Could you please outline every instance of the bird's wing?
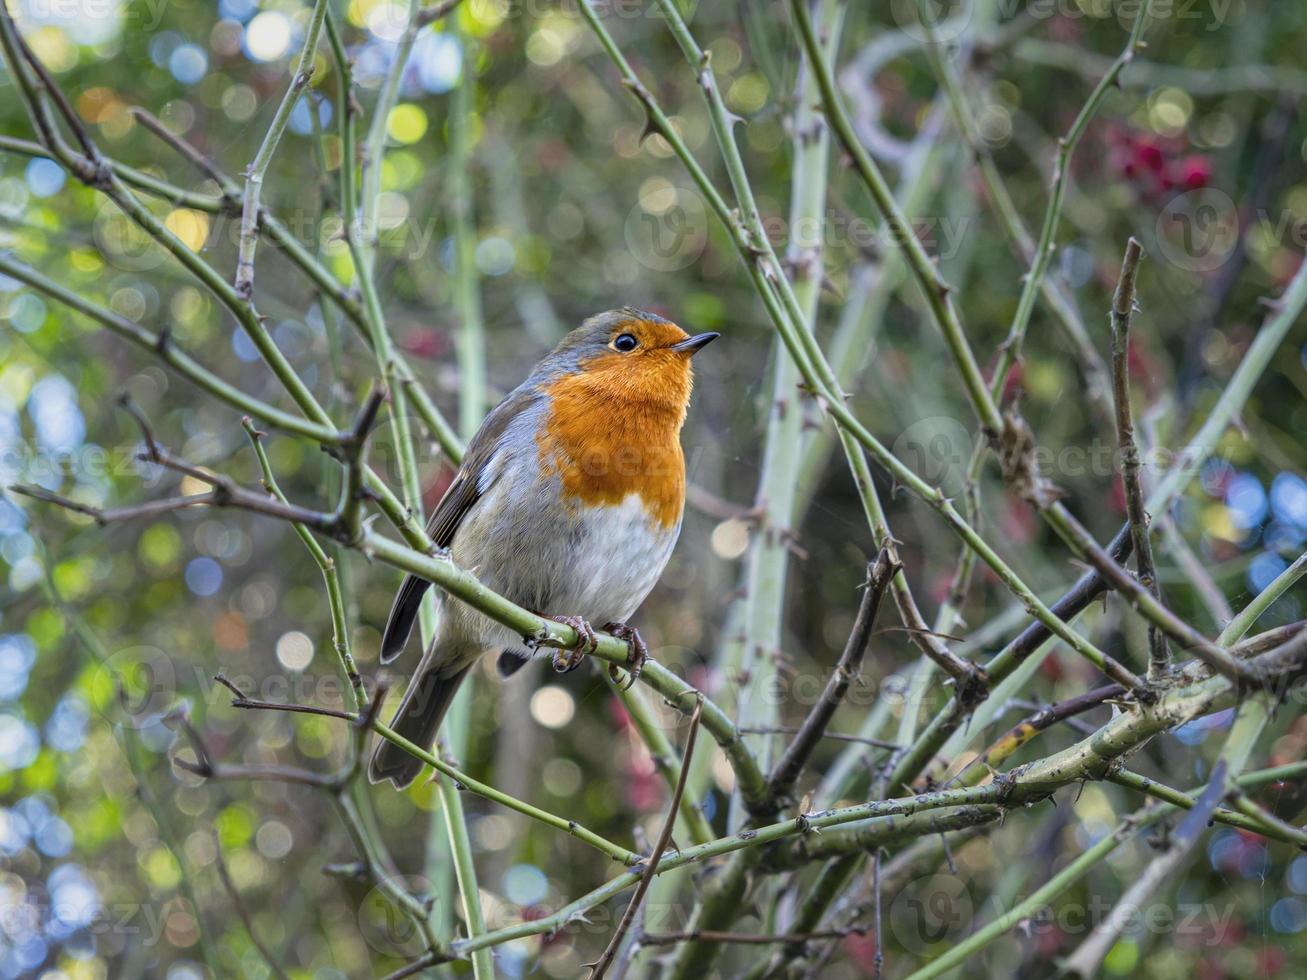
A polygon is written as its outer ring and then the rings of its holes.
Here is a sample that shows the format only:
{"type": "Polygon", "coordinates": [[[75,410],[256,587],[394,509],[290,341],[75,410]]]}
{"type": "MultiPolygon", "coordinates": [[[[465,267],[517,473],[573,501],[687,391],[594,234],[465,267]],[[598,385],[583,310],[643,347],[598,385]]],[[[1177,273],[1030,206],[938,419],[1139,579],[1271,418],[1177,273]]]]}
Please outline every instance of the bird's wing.
{"type": "MultiPolygon", "coordinates": [[[[487,469],[502,436],[512,420],[528,408],[536,398],[535,390],[523,386],[511,393],[488,415],[469,443],[459,470],[428,520],[427,531],[437,548],[448,548],[467,513],[488,488],[489,484],[483,484],[487,469]]],[[[423,596],[430,584],[427,580],[410,574],[404,579],[392,606],[382,640],[380,661],[389,664],[403,650],[417,617],[423,596]]]]}

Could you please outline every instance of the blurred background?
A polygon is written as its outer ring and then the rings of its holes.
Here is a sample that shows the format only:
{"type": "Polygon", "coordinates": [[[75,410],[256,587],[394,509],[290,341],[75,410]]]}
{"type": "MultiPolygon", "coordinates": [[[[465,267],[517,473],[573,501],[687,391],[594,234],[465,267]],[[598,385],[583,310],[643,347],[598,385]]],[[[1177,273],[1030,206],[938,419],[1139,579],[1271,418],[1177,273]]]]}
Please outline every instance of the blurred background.
{"type": "MultiPolygon", "coordinates": [[[[6,495],[0,510],[0,978],[267,976],[221,875],[225,866],[254,929],[290,977],[378,976],[418,953],[364,884],[321,870],[357,858],[336,810],[314,789],[282,783],[207,782],[170,763],[183,744],[168,712],[183,702],[216,759],[333,770],[348,758],[348,726],[327,718],[235,710],[212,676],[218,669],[261,698],[342,705],[320,572],[288,526],[244,513],[197,510],[109,526],[6,495]],[[120,703],[114,677],[147,678],[120,703]]],[[[733,249],[661,137],[642,139],[643,115],[570,1],[470,0],[417,36],[387,126],[377,274],[391,331],[441,408],[459,417],[454,215],[468,209],[492,402],[585,315],[631,303],[724,338],[696,359],[696,393],[684,439],[692,486],[680,547],[637,620],[656,658],[727,698],[740,679],[724,668],[738,624],[770,395],[774,335],[733,249]],[[450,179],[451,105],[467,97],[468,181],[450,179]]],[[[1041,301],[1009,397],[1020,395],[1051,476],[1101,541],[1125,518],[1111,430],[1095,395],[1091,356],[1108,357],[1108,302],[1128,235],[1146,245],[1130,359],[1146,444],[1180,448],[1216,398],[1307,245],[1307,127],[1300,113],[1307,7],[1234,3],[1169,4],[1150,29],[1142,58],[1107,95],[1073,162],[1052,274],[1085,331],[1077,343],[1041,301]]],[[[817,337],[846,355],[855,414],[927,478],[957,492],[977,429],[944,347],[863,191],[836,152],[828,209],[819,228],[788,227],[797,44],[783,3],[698,1],[685,11],[734,113],[744,161],[775,244],[819,240],[826,262],[817,337]]],[[[311,6],[294,0],[9,0],[22,30],[108,156],[196,193],[219,189],[132,116],[142,106],[234,177],[251,161],[292,72],[311,6]]],[[[236,413],[67,308],[0,275],[0,472],[88,502],[114,506],[177,492],[177,481],[135,461],[140,434],[114,398],[126,391],[176,453],[255,485],[259,472],[236,413]]],[[[1024,269],[996,221],[917,41],[894,4],[850,7],[839,77],[859,127],[947,278],[981,363],[989,367],[1012,319],[1024,269]]],[[[205,291],[94,192],[21,143],[35,138],[9,74],[0,73],[0,247],[86,298],[155,331],[260,399],[288,404],[248,339],[205,291]]],[[[1307,331],[1299,324],[1163,532],[1159,560],[1167,601],[1208,635],[1302,553],[1307,537],[1307,331]]],[[[556,676],[540,663],[501,683],[488,661],[476,679],[464,768],[477,777],[625,843],[646,846],[661,827],[668,789],[597,668],[556,676]]],[[[978,3],[968,39],[980,133],[1029,228],[1042,218],[1057,142],[1126,38],[1128,23],[1107,0],[1064,0],[1058,4],[978,3]]],[[[1190,929],[1128,937],[1106,962],[1111,975],[1219,978],[1275,973],[1307,954],[1307,856],[1222,827],[1172,901],[1197,910],[1190,929]]],[[[784,718],[795,723],[847,638],[872,540],[846,466],[826,434],[807,439],[780,656],[784,718]]],[[[617,866],[574,840],[464,793],[486,913],[493,927],[544,914],[614,875],[617,866]]],[[[1032,889],[1139,803],[1118,787],[1090,785],[1064,805],[1013,818],[954,854],[978,922],[1032,889]]],[[[336,76],[325,43],[264,185],[263,202],[347,285],[353,273],[339,218],[336,76]]],[[[256,299],[276,342],[334,417],[347,420],[376,371],[371,353],[277,246],[261,244],[256,299]]],[[[604,7],[605,22],[714,180],[726,185],[697,82],[651,3],[604,7]]],[[[447,927],[457,915],[434,786],[371,789],[367,813],[402,873],[430,882],[447,927]]],[[[1030,508],[986,482],[981,522],[1006,559],[1036,588],[1053,596],[1079,573],[1030,508]]],[[[959,551],[945,526],[876,473],[910,578],[929,620],[944,597],[959,551]]],[[[352,0],[334,5],[366,122],[408,18],[400,2],[352,0]]],[[[834,731],[853,732],[887,690],[893,719],[943,704],[942,684],[895,699],[893,681],[918,655],[888,614],[834,731]]],[[[605,945],[615,919],[498,948],[502,976],[576,977],[605,945]]],[[[398,572],[340,552],[356,653],[369,679],[398,572]]],[[[1026,976],[1082,940],[1085,928],[1056,910],[989,948],[977,971],[1026,976]]],[[[1228,716],[1217,715],[1156,739],[1134,765],[1184,788],[1202,781],[1228,716]]],[[[272,434],[266,445],[282,487],[295,502],[330,508],[337,469],[310,441],[272,434]]],[[[152,199],[165,225],[228,277],[235,267],[238,218],[152,199]]],[[[1023,625],[999,583],[980,570],[963,614],[981,659],[1023,625]]],[[[1127,664],[1143,663],[1144,630],[1111,603],[1082,620],[1095,641],[1127,664]]],[[[1054,647],[1027,690],[1036,701],[1071,696],[1098,683],[1088,665],[1054,647]]],[[[1139,866],[1139,851],[1124,847],[1066,898],[1085,907],[1117,897],[1139,866]]],[[[898,975],[968,927],[924,941],[888,921],[887,975],[898,975]]],[[[1257,765],[1301,760],[1307,732],[1291,705],[1257,765]]],[[[852,935],[837,946],[821,977],[871,975],[871,940],[852,935]]],[[[709,819],[724,834],[731,773],[718,756],[704,774],[709,819]]],[[[686,875],[650,931],[682,928],[694,891],[686,875]]],[[[421,444],[428,507],[451,477],[438,446],[421,444]]],[[[1301,619],[1307,596],[1298,588],[1272,606],[1259,629],[1301,619]]],[[[1079,736],[1062,728],[1027,750],[1041,756],[1079,736]]],[[[830,741],[814,761],[818,774],[850,747],[830,741]]],[[[855,745],[849,764],[867,768],[884,756],[855,745]]],[[[373,460],[394,476],[382,429],[373,460]]],[[[660,714],[674,741],[684,727],[660,714]]]]}

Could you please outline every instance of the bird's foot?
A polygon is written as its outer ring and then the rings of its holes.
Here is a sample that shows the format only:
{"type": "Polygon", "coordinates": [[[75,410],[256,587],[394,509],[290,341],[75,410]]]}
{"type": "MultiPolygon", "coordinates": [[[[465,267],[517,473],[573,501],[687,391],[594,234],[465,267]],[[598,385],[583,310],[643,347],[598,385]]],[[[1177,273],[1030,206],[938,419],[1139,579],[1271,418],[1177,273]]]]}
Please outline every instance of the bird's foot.
{"type": "MultiPolygon", "coordinates": [[[[636,682],[648,657],[648,647],[637,629],[625,623],[610,623],[604,626],[604,630],[618,639],[627,642],[629,651],[627,660],[628,680],[625,688],[629,690],[636,682]]],[[[616,682],[618,678],[616,665],[610,663],[609,668],[610,677],[616,682]]]]}
{"type": "Polygon", "coordinates": [[[599,642],[597,634],[591,625],[582,618],[573,616],[548,616],[551,620],[572,628],[578,633],[578,642],[569,649],[555,651],[551,658],[552,667],[559,673],[569,672],[579,666],[587,655],[593,653],[598,647],[599,642]]]}

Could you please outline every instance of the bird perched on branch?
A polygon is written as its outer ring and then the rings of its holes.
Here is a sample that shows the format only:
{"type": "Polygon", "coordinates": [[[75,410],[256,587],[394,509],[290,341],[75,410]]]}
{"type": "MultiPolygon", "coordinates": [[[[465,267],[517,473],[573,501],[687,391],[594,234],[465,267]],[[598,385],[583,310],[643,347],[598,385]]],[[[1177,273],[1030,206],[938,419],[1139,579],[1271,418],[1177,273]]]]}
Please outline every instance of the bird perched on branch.
{"type": "MultiPolygon", "coordinates": [[[[598,644],[592,622],[629,643],[629,669],[635,677],[647,653],[643,640],[627,622],[660,577],[681,529],[685,486],[684,458],[679,439],[692,389],[691,356],[719,335],[711,332],[690,336],[675,324],[651,313],[628,308],[595,315],[571,333],[488,415],[468,445],[463,464],[429,520],[428,532],[435,543],[492,589],[528,609],[573,627],[580,637],[575,649],[553,653],[555,669],[571,670],[598,644]]],[[[508,676],[535,654],[521,635],[456,600],[445,602],[437,632],[410,683],[391,727],[416,745],[429,746],[466,673],[482,655],[496,652],[501,675],[508,676]]],[[[382,640],[381,662],[393,661],[405,646],[429,582],[409,575],[397,594],[382,640]]],[[[422,769],[423,762],[391,742],[380,744],[368,770],[373,783],[389,778],[399,789],[407,786],[422,769]]]]}

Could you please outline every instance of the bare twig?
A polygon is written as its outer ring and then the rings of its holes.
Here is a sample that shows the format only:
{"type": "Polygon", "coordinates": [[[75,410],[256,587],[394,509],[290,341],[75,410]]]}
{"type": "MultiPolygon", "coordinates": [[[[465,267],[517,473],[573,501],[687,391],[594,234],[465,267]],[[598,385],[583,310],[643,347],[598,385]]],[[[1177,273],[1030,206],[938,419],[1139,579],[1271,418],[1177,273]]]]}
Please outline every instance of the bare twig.
{"type": "Polygon", "coordinates": [[[866,651],[880,604],[890,580],[900,570],[896,564],[892,564],[887,551],[882,550],[875,562],[868,567],[862,597],[853,628],[843,651],[821,695],[808,713],[797,734],[778,761],[768,781],[768,793],[779,801],[789,795],[835,713],[842,702],[850,684],[857,675],[866,651]]]}
{"type": "MultiPolygon", "coordinates": [[[[897,743],[887,740],[845,733],[839,733],[826,731],[821,734],[822,739],[869,746],[893,751],[903,747],[897,743]]],[[[771,728],[756,728],[740,727],[740,732],[748,734],[784,734],[795,735],[799,733],[800,728],[796,726],[778,726],[771,728]]]]}
{"type": "Polygon", "coordinates": [[[689,773],[702,712],[702,700],[691,717],[681,764],[680,775],[670,802],[666,819],[655,846],[645,866],[639,870],[640,880],[609,943],[597,962],[590,965],[589,980],[602,980],[613,960],[625,934],[630,928],[638,912],[671,838],[681,800],[689,773]]]}
{"type": "Polygon", "coordinates": [[[255,930],[252,919],[237,888],[232,880],[222,852],[221,841],[214,835],[215,862],[219,875],[237,913],[243,923],[252,943],[264,960],[271,974],[279,980],[290,980],[277,962],[272,953],[255,930]]]}
{"type": "Polygon", "coordinates": [[[132,117],[143,126],[185,159],[202,174],[215,182],[222,188],[228,179],[212,160],[200,151],[190,142],[179,137],[152,113],[137,105],[130,110],[132,117]]]}
{"type": "MultiPolygon", "coordinates": [[[[1135,290],[1137,271],[1144,249],[1132,236],[1128,241],[1111,309],[1112,343],[1112,383],[1117,433],[1125,498],[1140,583],[1160,602],[1161,594],[1149,534],[1149,516],[1145,510],[1139,449],[1135,437],[1130,398],[1129,353],[1131,319],[1135,308],[1135,290]]],[[[1156,625],[1150,625],[1148,631],[1150,653],[1148,679],[1153,684],[1164,682],[1170,670],[1170,652],[1166,637],[1156,625]]]]}
{"type": "Polygon", "coordinates": [[[977,781],[1010,757],[1019,749],[1042,732],[1058,724],[1110,701],[1126,696],[1125,689],[1119,685],[1107,685],[1045,707],[1020,722],[993,743],[959,772],[957,778],[965,783],[977,781]]]}
{"type": "Polygon", "coordinates": [[[1155,598],[1151,592],[1098,545],[1086,529],[1060,502],[1055,501],[1044,509],[1052,524],[1089,564],[1093,566],[1123,598],[1163,632],[1174,639],[1215,671],[1233,679],[1252,682],[1258,678],[1247,665],[1234,657],[1224,648],[1205,637],[1155,598]]]}
{"type": "Polygon", "coordinates": [[[869,929],[864,926],[800,934],[788,933],[757,935],[745,933],[703,930],[690,932],[651,934],[643,932],[639,937],[639,944],[646,946],[664,946],[687,942],[705,942],[748,945],[762,945],[804,943],[814,940],[843,938],[849,935],[865,935],[869,929]]]}

